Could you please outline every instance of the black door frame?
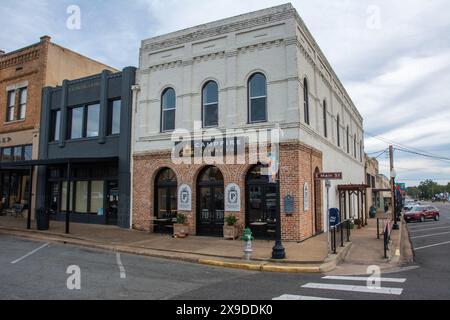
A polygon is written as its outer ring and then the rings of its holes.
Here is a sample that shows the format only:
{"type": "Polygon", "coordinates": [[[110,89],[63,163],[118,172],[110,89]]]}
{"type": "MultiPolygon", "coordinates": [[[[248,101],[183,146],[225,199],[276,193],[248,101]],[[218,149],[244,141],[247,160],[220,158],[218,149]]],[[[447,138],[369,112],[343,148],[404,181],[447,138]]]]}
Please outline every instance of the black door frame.
{"type": "MultiPolygon", "coordinates": [[[[264,167],[264,166],[260,164],[254,166],[250,168],[246,176],[245,183],[245,200],[246,204],[245,219],[245,224],[246,228],[250,228],[250,190],[252,186],[258,186],[262,187],[261,202],[262,200],[262,208],[261,206],[262,211],[261,216],[265,211],[267,214],[267,189],[271,187],[276,188],[276,193],[278,193],[276,197],[278,200],[280,191],[279,184],[279,180],[275,183],[270,183],[269,178],[265,179],[255,180],[250,180],[249,176],[253,169],[259,166],[264,167]]],[[[279,211],[281,206],[277,200],[277,206],[276,210],[279,211]]],[[[270,237],[269,233],[265,232],[267,233],[263,238],[269,239],[270,237]]],[[[274,218],[276,219],[276,214],[274,218]]]]}
{"type": "MultiPolygon", "coordinates": [[[[159,190],[162,189],[165,191],[166,197],[166,208],[169,208],[172,213],[173,211],[177,212],[177,207],[172,208],[171,203],[170,190],[175,188],[175,197],[178,197],[178,181],[175,173],[172,169],[168,168],[162,168],[158,173],[155,178],[154,187],[154,199],[155,203],[153,215],[154,218],[158,218],[159,204],[159,190]],[[167,170],[171,170],[175,177],[175,181],[170,181],[158,182],[160,175],[164,173],[167,170]]],[[[171,226],[174,223],[172,222],[167,223],[163,226],[159,225],[159,224],[154,226],[154,232],[161,232],[165,231],[169,232],[170,228],[167,227],[167,225],[171,226]]]]}
{"type": "Polygon", "coordinates": [[[223,237],[223,230],[224,220],[222,225],[217,226],[217,221],[212,222],[211,219],[208,228],[202,228],[201,219],[201,189],[205,189],[209,188],[210,196],[208,202],[208,210],[216,216],[216,206],[215,197],[217,188],[221,188],[225,191],[225,186],[222,172],[222,180],[218,181],[219,180],[201,181],[199,180],[202,175],[210,168],[216,168],[220,171],[217,167],[210,166],[203,169],[200,173],[197,179],[196,188],[196,231],[198,236],[223,237]]]}
{"type": "MultiPolygon", "coordinates": [[[[319,234],[323,232],[323,231],[320,227],[320,221],[322,218],[321,210],[319,210],[321,207],[318,201],[322,201],[321,193],[322,189],[321,191],[322,184],[321,180],[315,179],[314,180],[314,212],[315,230],[315,234],[319,234]],[[319,197],[317,197],[318,195],[319,193],[319,197]]],[[[315,173],[320,173],[320,169],[316,168],[315,173]]]]}

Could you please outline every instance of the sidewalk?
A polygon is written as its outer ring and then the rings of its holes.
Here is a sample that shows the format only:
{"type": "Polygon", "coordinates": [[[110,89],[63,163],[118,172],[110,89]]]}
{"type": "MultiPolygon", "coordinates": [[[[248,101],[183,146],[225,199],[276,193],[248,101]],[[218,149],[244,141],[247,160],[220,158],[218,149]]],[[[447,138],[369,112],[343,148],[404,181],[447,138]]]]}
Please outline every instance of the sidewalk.
{"type": "Polygon", "coordinates": [[[274,241],[253,241],[253,253],[251,261],[244,261],[243,256],[244,242],[240,240],[231,241],[220,238],[202,237],[191,236],[184,239],[177,239],[170,236],[117,228],[113,226],[91,225],[71,223],[71,235],[64,234],[65,224],[61,222],[50,221],[50,231],[37,231],[34,222],[31,230],[26,230],[26,220],[7,217],[0,217],[0,234],[7,234],[20,237],[30,238],[43,241],[56,242],[125,253],[143,255],[161,258],[179,260],[210,265],[245,269],[257,271],[290,272],[330,272],[345,259],[346,263],[371,263],[383,262],[383,241],[376,239],[376,220],[371,220],[368,227],[360,230],[352,230],[352,243],[348,243],[344,248],[339,248],[337,255],[327,255],[327,235],[323,234],[300,243],[292,242],[283,242],[287,255],[286,259],[280,261],[271,259],[271,254],[274,241]]]}
{"type": "MultiPolygon", "coordinates": [[[[412,250],[410,246],[409,235],[405,223],[402,221],[399,222],[399,230],[392,230],[390,246],[387,252],[387,258],[384,257],[384,243],[383,228],[384,222],[380,220],[380,239],[377,239],[377,218],[373,219],[369,219],[366,227],[356,230],[352,234],[352,239],[353,244],[342,264],[337,267],[332,273],[336,275],[367,274],[367,267],[373,265],[379,266],[383,272],[389,272],[397,270],[404,264],[412,262],[413,258],[412,250]]],[[[379,218],[387,218],[388,214],[377,216],[379,218]]]]}

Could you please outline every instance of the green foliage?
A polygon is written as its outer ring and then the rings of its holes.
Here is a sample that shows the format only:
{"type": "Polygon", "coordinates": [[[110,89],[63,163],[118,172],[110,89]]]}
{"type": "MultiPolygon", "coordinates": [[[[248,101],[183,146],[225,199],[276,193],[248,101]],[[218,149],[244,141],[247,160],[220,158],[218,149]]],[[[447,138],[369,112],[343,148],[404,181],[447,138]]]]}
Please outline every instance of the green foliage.
{"type": "Polygon", "coordinates": [[[177,224],[185,224],[187,221],[187,216],[183,214],[178,214],[176,220],[177,218],[177,224]]]}
{"type": "Polygon", "coordinates": [[[445,186],[446,185],[441,185],[429,179],[425,181],[422,181],[418,187],[411,187],[407,188],[407,193],[410,197],[423,199],[430,200],[434,195],[447,192],[450,192],[450,183],[445,186]]]}
{"type": "Polygon", "coordinates": [[[232,215],[230,215],[225,218],[226,225],[227,224],[229,226],[235,226],[238,220],[236,216],[232,215]]]}

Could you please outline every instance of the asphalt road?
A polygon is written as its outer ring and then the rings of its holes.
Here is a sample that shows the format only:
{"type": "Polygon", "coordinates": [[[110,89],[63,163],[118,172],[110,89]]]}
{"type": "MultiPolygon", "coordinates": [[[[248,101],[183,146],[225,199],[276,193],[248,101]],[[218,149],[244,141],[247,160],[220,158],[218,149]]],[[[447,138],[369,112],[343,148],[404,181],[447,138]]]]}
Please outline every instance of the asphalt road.
{"type": "Polygon", "coordinates": [[[450,244],[446,243],[450,240],[450,205],[441,206],[441,221],[412,224],[408,225],[415,250],[417,266],[391,274],[383,274],[380,288],[368,289],[366,276],[343,278],[324,278],[324,275],[312,274],[293,274],[265,273],[219,268],[166,260],[94,250],[57,244],[48,244],[0,235],[0,299],[67,299],[71,300],[84,299],[126,299],[163,300],[167,299],[212,300],[271,300],[275,298],[288,299],[343,299],[347,300],[372,299],[398,300],[403,299],[450,299],[450,244]],[[71,266],[76,266],[80,272],[79,291],[74,280],[74,273],[68,274],[67,269],[71,266]]]}

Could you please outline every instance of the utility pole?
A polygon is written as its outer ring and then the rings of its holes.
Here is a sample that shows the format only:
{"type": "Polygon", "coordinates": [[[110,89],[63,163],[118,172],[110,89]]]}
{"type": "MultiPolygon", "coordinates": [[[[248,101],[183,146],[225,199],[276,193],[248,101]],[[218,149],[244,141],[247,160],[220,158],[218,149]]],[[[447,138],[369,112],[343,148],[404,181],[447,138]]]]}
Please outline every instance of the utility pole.
{"type": "Polygon", "coordinates": [[[396,207],[395,198],[395,181],[396,175],[394,167],[394,164],[393,145],[389,146],[390,169],[391,183],[391,197],[392,197],[391,201],[391,205],[393,217],[394,224],[393,227],[394,230],[399,230],[399,227],[397,221],[396,207]]]}

